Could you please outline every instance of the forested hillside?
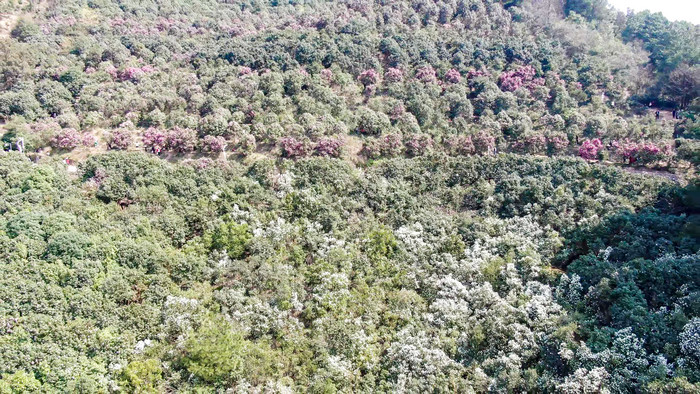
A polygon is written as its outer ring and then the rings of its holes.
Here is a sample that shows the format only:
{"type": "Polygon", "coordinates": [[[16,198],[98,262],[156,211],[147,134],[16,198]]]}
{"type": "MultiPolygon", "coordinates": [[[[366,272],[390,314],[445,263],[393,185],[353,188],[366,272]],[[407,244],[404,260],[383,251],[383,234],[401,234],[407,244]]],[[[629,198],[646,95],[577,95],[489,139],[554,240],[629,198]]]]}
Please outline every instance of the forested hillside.
{"type": "Polygon", "coordinates": [[[315,393],[398,392],[700,393],[700,100],[700,26],[666,20],[661,14],[617,12],[601,0],[230,1],[200,0],[10,0],[0,3],[0,203],[0,393],[53,392],[315,393]]]}

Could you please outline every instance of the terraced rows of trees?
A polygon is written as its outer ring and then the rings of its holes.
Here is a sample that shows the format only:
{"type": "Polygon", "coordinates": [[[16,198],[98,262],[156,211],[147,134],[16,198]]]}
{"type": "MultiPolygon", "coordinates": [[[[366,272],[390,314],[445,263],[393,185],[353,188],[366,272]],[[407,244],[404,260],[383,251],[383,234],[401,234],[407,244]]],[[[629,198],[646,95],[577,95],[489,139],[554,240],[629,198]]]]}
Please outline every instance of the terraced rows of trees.
{"type": "Polygon", "coordinates": [[[0,393],[49,392],[348,392],[698,393],[700,386],[700,132],[700,26],[667,20],[661,14],[616,12],[602,0],[273,1],[15,0],[0,4],[0,194],[0,393]]]}

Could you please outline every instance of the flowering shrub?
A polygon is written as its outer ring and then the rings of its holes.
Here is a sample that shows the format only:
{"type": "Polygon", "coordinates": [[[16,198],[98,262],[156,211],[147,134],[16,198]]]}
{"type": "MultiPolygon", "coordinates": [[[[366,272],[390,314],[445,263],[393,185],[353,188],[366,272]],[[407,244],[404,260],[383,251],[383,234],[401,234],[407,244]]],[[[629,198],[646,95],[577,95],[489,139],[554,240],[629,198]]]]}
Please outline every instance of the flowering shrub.
{"type": "Polygon", "coordinates": [[[673,150],[670,144],[659,146],[653,143],[649,142],[645,142],[640,144],[639,150],[638,157],[639,162],[643,164],[648,164],[656,162],[663,160],[668,159],[673,155],[673,150]]]}
{"type": "Polygon", "coordinates": [[[254,71],[249,67],[245,66],[241,66],[239,69],[239,76],[244,76],[252,73],[254,71]]]}
{"type": "Polygon", "coordinates": [[[612,141],[611,146],[613,149],[613,153],[624,161],[628,161],[630,164],[635,162],[639,148],[638,144],[627,139],[623,141],[612,141]]]}
{"type": "Polygon", "coordinates": [[[331,81],[333,77],[333,73],[332,70],[328,69],[322,69],[320,73],[322,79],[328,82],[330,82],[331,81]]]}
{"type": "Polygon", "coordinates": [[[128,130],[124,129],[117,129],[112,132],[108,145],[109,149],[118,150],[125,150],[132,145],[132,135],[128,130]]]}
{"type": "Polygon", "coordinates": [[[399,82],[403,80],[403,73],[400,69],[396,68],[389,68],[385,73],[384,78],[386,81],[391,82],[399,82]]]}
{"type": "Polygon", "coordinates": [[[141,67],[128,67],[121,71],[119,71],[115,68],[109,68],[107,71],[112,77],[121,81],[131,81],[138,82],[141,77],[146,74],[151,73],[155,71],[155,69],[149,65],[146,65],[141,67]]]}
{"type": "Polygon", "coordinates": [[[97,141],[97,138],[93,135],[89,133],[84,133],[81,138],[81,142],[83,146],[90,147],[94,146],[97,141]]]}
{"type": "Polygon", "coordinates": [[[226,141],[224,137],[218,136],[206,135],[203,139],[202,146],[202,150],[209,152],[221,152],[225,149],[226,141]]]}
{"type": "Polygon", "coordinates": [[[544,153],[547,146],[547,141],[544,135],[536,134],[525,137],[523,142],[524,146],[524,150],[528,153],[533,154],[539,154],[544,153]]]}
{"type": "Polygon", "coordinates": [[[361,82],[364,86],[373,85],[377,83],[379,79],[379,76],[375,69],[368,69],[362,72],[361,72],[357,79],[361,82]]]}
{"type": "Polygon", "coordinates": [[[419,156],[424,154],[432,147],[433,143],[432,139],[429,135],[423,134],[412,134],[407,137],[405,141],[406,152],[411,156],[419,156]]]}
{"type": "Polygon", "coordinates": [[[142,137],[142,141],[144,145],[144,148],[149,149],[155,153],[159,153],[166,147],[167,143],[168,136],[163,130],[152,127],[145,131],[142,137]]]}
{"type": "Polygon", "coordinates": [[[578,150],[579,156],[587,160],[594,160],[598,158],[599,152],[603,149],[603,145],[600,139],[596,139],[590,140],[585,140],[581,145],[578,150]]]}
{"type": "Polygon", "coordinates": [[[429,83],[437,81],[436,73],[433,67],[429,65],[421,67],[417,71],[415,77],[418,80],[425,83],[429,83]]]}
{"type": "Polygon", "coordinates": [[[467,75],[467,79],[471,80],[479,77],[484,77],[490,75],[485,70],[481,69],[482,70],[472,70],[468,71],[467,75]]]}
{"type": "Polygon", "coordinates": [[[370,97],[374,95],[376,93],[377,89],[377,85],[373,84],[365,86],[364,92],[363,92],[366,97],[370,97]]]}
{"type": "Polygon", "coordinates": [[[565,152],[568,147],[569,143],[568,138],[561,136],[556,136],[547,138],[547,143],[548,149],[550,154],[557,154],[565,152]]]}
{"type": "Polygon", "coordinates": [[[280,143],[282,148],[282,152],[284,157],[292,158],[296,158],[308,156],[310,152],[310,148],[307,141],[299,140],[293,137],[285,137],[280,139],[280,143]]]}
{"type": "Polygon", "coordinates": [[[474,144],[470,136],[465,136],[462,135],[458,136],[453,136],[449,138],[446,143],[448,150],[451,154],[466,155],[471,155],[476,152],[474,144]]]}
{"type": "Polygon", "coordinates": [[[383,155],[391,157],[401,155],[403,148],[402,140],[400,135],[395,133],[391,133],[384,136],[382,140],[381,147],[381,151],[383,155]]]}
{"type": "Polygon", "coordinates": [[[461,75],[458,70],[454,69],[449,69],[445,75],[445,81],[455,84],[460,82],[461,80],[461,75]]]}
{"type": "Polygon", "coordinates": [[[494,150],[495,146],[495,138],[486,131],[479,131],[472,139],[476,152],[480,154],[490,154],[494,150]]]}
{"type": "Polygon", "coordinates": [[[649,164],[670,158],[673,154],[673,148],[668,144],[661,146],[651,142],[642,142],[636,143],[627,139],[622,141],[613,141],[611,144],[615,154],[623,160],[631,164],[635,163],[640,164],[649,164]]]}
{"type": "Polygon", "coordinates": [[[81,142],[81,135],[74,129],[71,128],[67,129],[63,129],[57,132],[50,141],[50,145],[55,148],[60,149],[72,149],[78,146],[81,142]]]}
{"type": "Polygon", "coordinates": [[[382,153],[382,141],[377,138],[366,138],[363,143],[363,147],[361,153],[366,157],[371,159],[375,159],[380,157],[382,153]]]}
{"type": "Polygon", "coordinates": [[[365,140],[363,145],[362,154],[368,158],[378,158],[382,156],[393,157],[401,155],[403,151],[403,146],[401,135],[395,133],[391,133],[379,138],[369,138],[365,140]]]}
{"type": "Polygon", "coordinates": [[[176,127],[167,133],[167,148],[178,153],[188,153],[194,151],[197,143],[197,134],[195,130],[184,128],[176,127]]]}
{"type": "Polygon", "coordinates": [[[339,138],[323,138],[319,140],[314,148],[316,154],[320,156],[339,157],[341,152],[341,149],[344,144],[343,140],[339,138]]]}
{"type": "Polygon", "coordinates": [[[403,103],[400,103],[396,105],[391,109],[389,116],[391,120],[398,120],[406,111],[405,107],[404,107],[403,103]]]}
{"type": "Polygon", "coordinates": [[[506,91],[514,91],[523,86],[529,89],[544,85],[545,81],[541,78],[534,78],[536,72],[534,68],[528,65],[529,66],[523,66],[515,70],[503,72],[499,77],[499,83],[502,89],[506,91]]]}

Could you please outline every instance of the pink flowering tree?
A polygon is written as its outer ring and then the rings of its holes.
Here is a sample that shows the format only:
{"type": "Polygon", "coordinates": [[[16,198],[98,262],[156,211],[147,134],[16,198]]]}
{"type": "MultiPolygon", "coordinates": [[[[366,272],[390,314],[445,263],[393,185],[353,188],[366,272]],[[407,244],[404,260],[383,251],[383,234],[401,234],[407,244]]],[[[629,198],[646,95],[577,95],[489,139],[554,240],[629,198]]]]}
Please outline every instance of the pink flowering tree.
{"type": "Polygon", "coordinates": [[[674,153],[673,148],[670,144],[666,144],[661,146],[651,142],[644,142],[639,144],[639,149],[637,154],[639,164],[648,164],[657,163],[661,161],[668,160],[672,157],[674,153]]]}
{"type": "Polygon", "coordinates": [[[383,137],[381,144],[381,151],[382,155],[392,157],[401,155],[403,149],[403,145],[401,135],[394,133],[389,133],[383,137]]]}
{"type": "Polygon", "coordinates": [[[377,73],[375,69],[367,69],[360,73],[360,74],[357,79],[366,87],[369,85],[374,85],[378,82],[379,78],[379,74],[377,73]]]}
{"type": "Polygon", "coordinates": [[[429,83],[436,82],[437,78],[436,73],[433,67],[429,65],[418,68],[416,72],[415,78],[420,81],[425,83],[429,83]]]}
{"type": "Polygon", "coordinates": [[[208,135],[203,138],[202,145],[202,150],[206,152],[215,152],[213,153],[221,152],[225,149],[226,145],[226,139],[221,136],[216,136],[208,135]]]}
{"type": "Polygon", "coordinates": [[[128,130],[124,129],[117,129],[112,132],[108,145],[109,149],[118,150],[125,150],[129,148],[132,144],[132,138],[131,134],[128,130]]]}
{"type": "Polygon", "coordinates": [[[495,139],[492,135],[485,131],[479,131],[472,139],[476,152],[480,154],[490,154],[495,148],[495,139]]]}
{"type": "Polygon", "coordinates": [[[528,65],[529,66],[522,66],[515,70],[503,72],[499,77],[499,84],[502,89],[506,91],[514,91],[521,87],[525,87],[531,90],[538,86],[542,86],[545,82],[543,78],[535,78],[536,71],[533,67],[528,65]]]}
{"type": "Polygon", "coordinates": [[[385,81],[392,82],[400,82],[402,81],[404,76],[402,71],[400,69],[396,68],[389,68],[385,73],[384,77],[385,81]]]}
{"type": "Polygon", "coordinates": [[[82,145],[88,147],[94,146],[97,141],[97,139],[94,135],[89,133],[86,133],[82,135],[81,140],[82,145]]]}
{"type": "Polygon", "coordinates": [[[332,70],[328,69],[322,69],[320,73],[322,79],[326,81],[327,82],[331,82],[333,78],[333,74],[332,70]]]}
{"type": "Polygon", "coordinates": [[[304,157],[308,156],[311,150],[308,141],[300,140],[294,137],[285,137],[280,139],[282,151],[284,157],[293,158],[297,158],[304,157]]]}
{"type": "Polygon", "coordinates": [[[74,129],[70,128],[60,130],[51,138],[50,144],[53,148],[70,150],[76,147],[80,144],[82,139],[80,134],[74,129]]]}
{"type": "Polygon", "coordinates": [[[152,127],[145,131],[142,137],[142,141],[145,149],[149,149],[154,152],[158,153],[166,148],[167,142],[167,133],[163,130],[152,127]]]}
{"type": "Polygon", "coordinates": [[[249,67],[245,66],[241,66],[239,69],[239,76],[244,76],[252,73],[254,71],[249,67]]]}
{"type": "Polygon", "coordinates": [[[603,147],[601,140],[596,138],[591,140],[585,140],[581,145],[578,150],[579,156],[587,160],[596,160],[600,151],[602,151],[603,147]]]}
{"type": "Polygon", "coordinates": [[[451,154],[458,155],[472,155],[476,152],[474,144],[470,136],[459,135],[461,136],[453,136],[447,139],[446,144],[448,150],[451,154]]]}
{"type": "Polygon", "coordinates": [[[166,145],[168,149],[178,153],[188,153],[194,151],[197,143],[197,134],[195,130],[187,128],[176,127],[167,133],[166,145]]]}
{"type": "Polygon", "coordinates": [[[469,70],[467,74],[467,79],[470,80],[480,77],[484,77],[489,75],[486,71],[482,70],[469,70]]]}
{"type": "Polygon", "coordinates": [[[638,144],[628,139],[621,141],[615,141],[611,142],[611,146],[614,154],[618,157],[624,162],[631,164],[635,162],[637,159],[639,148],[638,144]]]}
{"type": "Polygon", "coordinates": [[[366,157],[370,159],[375,159],[380,157],[382,153],[382,143],[381,139],[375,138],[366,138],[363,143],[363,147],[361,153],[366,157]]]}
{"type": "Polygon", "coordinates": [[[544,135],[538,134],[534,134],[524,138],[524,147],[526,152],[532,154],[540,154],[544,153],[547,147],[547,141],[544,135]]]}
{"type": "Polygon", "coordinates": [[[449,69],[445,75],[445,81],[455,84],[460,82],[461,80],[461,75],[458,70],[454,69],[449,69]]]}
{"type": "Polygon", "coordinates": [[[560,154],[566,151],[569,145],[569,142],[567,138],[563,136],[555,136],[547,138],[547,147],[550,154],[560,154]]]}
{"type": "Polygon", "coordinates": [[[405,141],[405,145],[406,151],[410,156],[418,156],[423,155],[429,151],[433,144],[432,138],[428,135],[424,134],[412,134],[407,137],[405,141]]]}
{"type": "Polygon", "coordinates": [[[321,138],[317,143],[314,148],[315,153],[320,156],[333,157],[339,157],[341,153],[341,150],[344,145],[344,141],[339,138],[321,138]]]}

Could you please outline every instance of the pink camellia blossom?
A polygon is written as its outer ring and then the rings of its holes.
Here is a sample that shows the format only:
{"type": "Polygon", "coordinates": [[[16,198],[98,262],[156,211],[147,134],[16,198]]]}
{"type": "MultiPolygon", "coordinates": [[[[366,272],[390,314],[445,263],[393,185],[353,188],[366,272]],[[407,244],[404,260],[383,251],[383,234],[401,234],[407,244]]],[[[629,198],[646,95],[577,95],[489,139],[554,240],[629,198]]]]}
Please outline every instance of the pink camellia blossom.
{"type": "Polygon", "coordinates": [[[118,150],[126,150],[132,143],[132,139],[131,135],[128,130],[124,129],[117,129],[112,132],[110,140],[108,144],[109,149],[118,150]]]}
{"type": "Polygon", "coordinates": [[[188,153],[194,151],[197,141],[197,133],[193,129],[176,127],[167,133],[167,147],[171,150],[180,153],[188,153]]]}
{"type": "Polygon", "coordinates": [[[81,140],[82,145],[87,147],[94,146],[97,141],[97,138],[93,135],[89,133],[86,133],[82,135],[81,140]]]}
{"type": "Polygon", "coordinates": [[[437,78],[436,73],[433,67],[429,65],[421,67],[417,71],[415,77],[418,80],[425,83],[429,83],[436,82],[437,78]]]}
{"type": "Polygon", "coordinates": [[[75,129],[69,128],[67,129],[63,129],[57,132],[50,141],[50,145],[55,148],[60,149],[72,149],[78,146],[81,142],[81,136],[75,129]]]}
{"type": "Polygon", "coordinates": [[[495,148],[495,139],[492,135],[485,131],[479,131],[472,139],[476,152],[482,154],[490,154],[495,148]]]}
{"type": "Polygon", "coordinates": [[[386,81],[391,82],[399,82],[403,80],[403,73],[400,69],[396,68],[389,68],[386,72],[384,77],[386,81]]]}
{"type": "Polygon", "coordinates": [[[162,130],[152,127],[145,131],[142,137],[144,148],[149,149],[154,153],[159,153],[166,147],[167,141],[167,134],[162,130]]]}
{"type": "Polygon", "coordinates": [[[323,138],[319,140],[314,148],[316,154],[321,156],[334,157],[340,157],[341,149],[344,144],[344,141],[338,138],[323,138]]]}
{"type": "Polygon", "coordinates": [[[332,80],[333,76],[333,72],[329,69],[324,69],[320,71],[321,77],[321,78],[326,81],[329,82],[332,80]]]}
{"type": "Polygon", "coordinates": [[[461,75],[458,70],[454,69],[449,69],[445,75],[445,79],[447,82],[455,84],[460,82],[461,80],[461,75]]]}
{"type": "Polygon", "coordinates": [[[585,140],[581,145],[578,150],[579,156],[587,160],[594,160],[598,158],[599,152],[603,149],[603,145],[600,139],[595,138],[597,139],[585,140]]]}
{"type": "Polygon", "coordinates": [[[513,145],[513,149],[519,151],[523,151],[530,154],[539,154],[544,153],[547,143],[546,137],[540,134],[536,134],[525,137],[522,141],[517,142],[513,145]]]}
{"type": "Polygon", "coordinates": [[[282,152],[285,157],[292,158],[296,158],[308,156],[310,150],[308,145],[305,141],[301,141],[293,137],[285,137],[280,139],[280,143],[282,147],[282,152]]]}
{"type": "Polygon", "coordinates": [[[106,67],[105,71],[114,79],[117,79],[118,77],[118,70],[116,67],[109,65],[111,66],[106,67]]]}
{"type": "Polygon", "coordinates": [[[460,155],[472,155],[476,152],[474,144],[470,136],[459,135],[461,136],[453,136],[449,138],[446,142],[447,147],[450,153],[460,155]]]}
{"type": "Polygon", "coordinates": [[[610,145],[614,149],[614,153],[625,161],[631,163],[635,163],[637,154],[639,150],[638,144],[632,141],[626,139],[622,141],[612,141],[610,145]]]}
{"type": "Polygon", "coordinates": [[[141,67],[128,67],[122,71],[116,72],[116,73],[108,71],[113,78],[117,78],[121,81],[128,81],[137,82],[146,74],[151,73],[156,71],[156,69],[149,65],[145,65],[141,67]]]}
{"type": "Polygon", "coordinates": [[[615,154],[630,164],[638,163],[639,164],[647,164],[659,161],[673,154],[673,148],[669,145],[659,146],[652,142],[636,142],[626,139],[622,141],[613,141],[611,144],[615,154]]]}
{"type": "Polygon", "coordinates": [[[120,76],[123,81],[130,80],[136,80],[145,72],[139,67],[127,67],[120,75],[120,76]]]}
{"type": "Polygon", "coordinates": [[[202,147],[203,150],[209,152],[221,152],[225,149],[226,141],[224,137],[218,136],[206,135],[203,140],[202,147]]]}
{"type": "Polygon", "coordinates": [[[467,79],[471,80],[472,79],[479,77],[482,77],[490,75],[484,70],[469,70],[467,74],[467,79]]]}
{"type": "Polygon", "coordinates": [[[523,86],[529,89],[533,88],[536,86],[544,84],[544,79],[534,79],[536,72],[532,66],[521,66],[517,70],[503,72],[499,77],[499,83],[502,89],[506,91],[514,91],[523,86]]]}
{"type": "Polygon", "coordinates": [[[403,147],[401,139],[401,135],[394,133],[389,134],[385,135],[381,142],[381,151],[383,155],[388,156],[397,156],[401,154],[403,147]]]}
{"type": "Polygon", "coordinates": [[[407,153],[412,156],[419,156],[424,154],[432,147],[433,143],[432,139],[430,136],[423,134],[412,134],[406,138],[405,145],[407,153]]]}
{"type": "Polygon", "coordinates": [[[364,86],[373,85],[377,83],[379,79],[379,76],[375,69],[368,69],[362,72],[361,72],[357,79],[361,82],[364,86]]]}
{"type": "Polygon", "coordinates": [[[397,120],[406,112],[404,104],[400,102],[392,108],[389,114],[390,119],[393,120],[397,120]]]}
{"type": "Polygon", "coordinates": [[[551,153],[559,153],[563,152],[568,148],[569,142],[567,138],[563,137],[555,136],[556,137],[551,137],[547,139],[548,147],[551,153]]]}

